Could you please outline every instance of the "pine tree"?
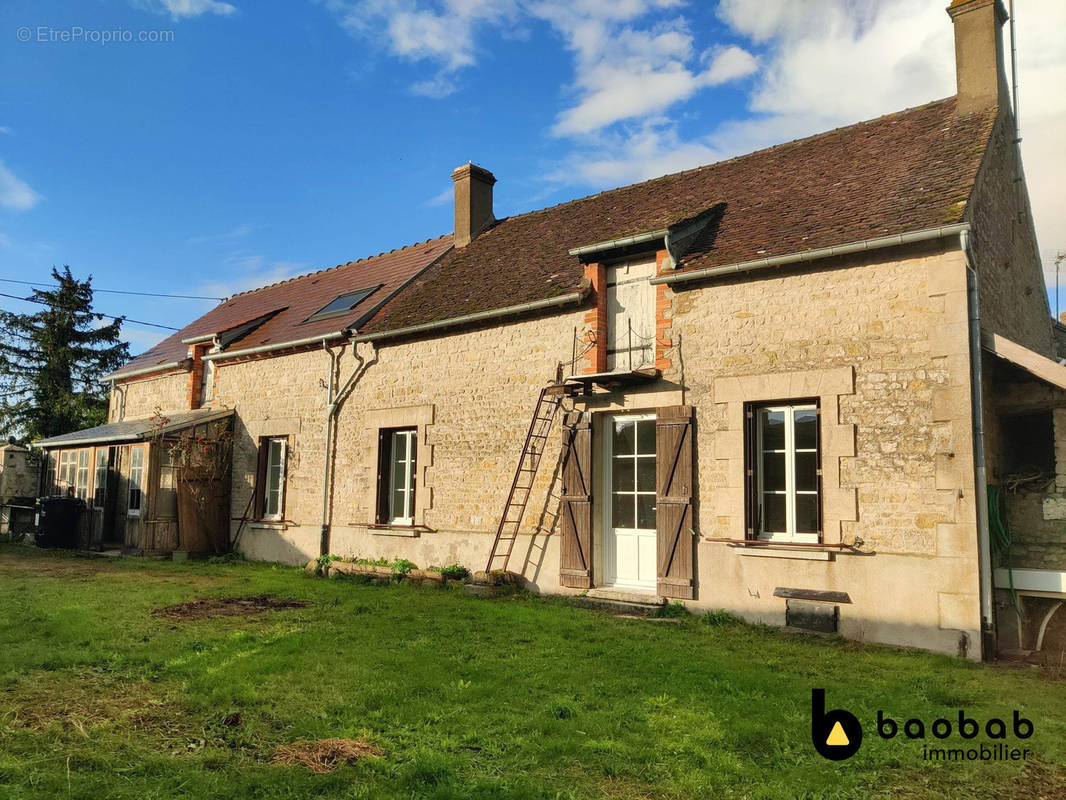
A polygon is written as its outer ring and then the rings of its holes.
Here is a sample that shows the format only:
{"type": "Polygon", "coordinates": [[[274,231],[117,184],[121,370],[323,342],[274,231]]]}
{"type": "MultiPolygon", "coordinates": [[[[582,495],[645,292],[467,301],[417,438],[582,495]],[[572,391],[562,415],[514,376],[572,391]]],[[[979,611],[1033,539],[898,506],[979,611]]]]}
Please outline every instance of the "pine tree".
{"type": "Polygon", "coordinates": [[[28,313],[0,311],[0,434],[27,441],[66,433],[106,422],[108,391],[98,380],[130,359],[128,345],[119,340],[121,318],[103,325],[104,317],[92,311],[92,277],[82,282],[73,277],[67,265],[62,273],[53,268],[52,277],[58,285],[56,289],[36,290],[26,299],[38,304],[38,310],[28,313]]]}

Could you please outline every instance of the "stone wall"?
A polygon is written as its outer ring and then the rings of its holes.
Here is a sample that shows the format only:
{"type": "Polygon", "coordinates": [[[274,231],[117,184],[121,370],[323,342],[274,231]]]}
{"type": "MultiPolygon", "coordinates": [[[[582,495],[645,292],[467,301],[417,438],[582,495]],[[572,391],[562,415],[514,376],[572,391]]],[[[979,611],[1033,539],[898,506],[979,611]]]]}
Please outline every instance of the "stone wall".
{"type": "Polygon", "coordinates": [[[159,408],[165,413],[188,410],[188,372],[181,371],[160,375],[134,379],[118,383],[110,396],[108,422],[118,421],[121,408],[122,419],[133,419],[149,417],[159,408]]]}
{"type": "MultiPolygon", "coordinates": [[[[978,607],[964,265],[960,253],[928,247],[903,257],[841,261],[815,271],[766,273],[729,282],[661,292],[671,318],[671,344],[664,379],[646,388],[599,395],[577,404],[593,413],[688,403],[697,406],[697,608],[723,607],[758,621],[783,623],[785,602],[773,593],[780,586],[847,591],[853,602],[841,607],[841,631],[849,636],[977,655],[978,607]],[[779,398],[818,396],[822,407],[827,542],[861,543],[860,554],[773,552],[771,558],[705,538],[743,538],[742,440],[737,439],[737,410],[747,401],[767,399],[779,389],[779,398]]],[[[553,375],[557,361],[570,358],[574,330],[583,330],[587,308],[420,340],[359,345],[360,375],[337,418],[335,463],[330,493],[331,551],[343,556],[405,557],[422,566],[462,563],[474,569],[483,565],[539,390],[553,375]],[[416,520],[424,531],[372,531],[379,427],[417,426],[419,461],[416,520]]],[[[290,437],[284,522],[241,522],[241,548],[252,557],[296,563],[318,554],[328,355],[317,350],[281,357],[219,364],[216,403],[237,408],[233,511],[240,518],[252,494],[259,436],[290,437]]],[[[556,454],[553,445],[543,463],[512,564],[543,591],[559,592],[557,536],[537,535],[537,524],[553,528],[555,505],[547,490],[556,454]]],[[[342,384],[358,364],[350,346],[344,351],[336,378],[342,384]]]]}
{"type": "Polygon", "coordinates": [[[35,497],[38,493],[38,460],[26,449],[13,444],[0,447],[0,501],[5,501],[11,498],[20,498],[35,497]]]}
{"type": "Polygon", "coordinates": [[[818,397],[822,411],[824,525],[826,542],[861,543],[862,555],[837,555],[831,560],[807,561],[781,552],[765,558],[747,549],[703,541],[698,548],[700,604],[737,610],[754,619],[782,624],[785,603],[772,594],[780,586],[848,591],[853,604],[841,607],[841,629],[849,635],[955,651],[963,639],[969,656],[977,654],[979,621],[964,262],[959,251],[924,250],[897,261],[876,256],[803,273],[768,273],[724,284],[709,284],[675,295],[674,336],[680,355],[674,377],[686,387],[686,401],[697,406],[700,498],[698,519],[702,538],[744,538],[743,402],[818,397]]]}
{"type": "MultiPolygon", "coordinates": [[[[422,566],[462,563],[474,569],[484,565],[540,388],[554,378],[557,362],[571,359],[574,328],[581,330],[583,310],[573,312],[374,348],[369,342],[358,345],[361,368],[350,346],[344,351],[336,378],[341,386],[358,366],[360,375],[337,415],[333,477],[330,490],[331,550],[342,556],[407,557],[422,566]],[[368,530],[375,517],[378,429],[408,426],[418,427],[418,484],[416,492],[416,521],[430,530],[402,534],[368,530]]],[[[290,436],[290,447],[284,523],[246,523],[241,546],[252,555],[293,562],[318,555],[326,403],[329,357],[319,350],[284,357],[218,365],[216,403],[237,408],[233,505],[237,517],[248,504],[254,482],[257,441],[264,436],[290,436]]],[[[534,532],[543,510],[561,431],[557,421],[523,524],[526,534],[534,532]]]]}
{"type": "Polygon", "coordinates": [[[1003,335],[1045,356],[1055,357],[1050,310],[1024,181],[1018,182],[1017,148],[1014,143],[1015,131],[1012,117],[1006,110],[997,121],[968,205],[966,217],[972,224],[971,248],[980,288],[982,327],[1003,335]]]}

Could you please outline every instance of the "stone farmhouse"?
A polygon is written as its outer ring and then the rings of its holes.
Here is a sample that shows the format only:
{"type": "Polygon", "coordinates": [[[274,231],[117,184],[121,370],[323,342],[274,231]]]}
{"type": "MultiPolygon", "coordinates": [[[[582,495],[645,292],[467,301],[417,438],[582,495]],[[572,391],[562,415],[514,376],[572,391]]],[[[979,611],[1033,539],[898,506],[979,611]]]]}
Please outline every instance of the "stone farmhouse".
{"type": "Polygon", "coordinates": [[[117,542],[133,553],[163,553],[205,546],[184,540],[172,454],[161,442],[232,436],[232,460],[213,478],[231,540],[249,558],[298,564],[325,553],[514,570],[536,591],[653,602],[675,598],[695,610],[722,608],[756,621],[833,631],[856,639],[921,647],[978,659],[1004,649],[1038,650],[1066,637],[1066,615],[1054,616],[1066,593],[1066,371],[1055,350],[1066,338],[1049,313],[1004,73],[999,0],[954,0],[948,10],[955,32],[958,86],[953,97],[732,159],[504,219],[493,216],[493,174],[471,163],[456,169],[453,233],[235,296],[111,375],[110,423],[46,441],[52,490],[77,493],[94,509],[95,542],[117,542]]]}

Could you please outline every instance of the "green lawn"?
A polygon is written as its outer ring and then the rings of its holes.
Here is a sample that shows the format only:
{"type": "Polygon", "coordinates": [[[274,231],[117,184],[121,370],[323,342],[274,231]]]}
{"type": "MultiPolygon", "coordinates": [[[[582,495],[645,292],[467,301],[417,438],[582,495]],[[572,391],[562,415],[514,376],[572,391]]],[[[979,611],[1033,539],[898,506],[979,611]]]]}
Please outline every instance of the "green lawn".
{"type": "Polygon", "coordinates": [[[581,798],[1066,797],[1066,685],[1036,670],[987,667],[934,656],[688,617],[676,623],[623,619],[536,597],[484,600],[453,590],[397,585],[384,587],[315,578],[295,569],[253,564],[178,564],[137,560],[86,560],[9,545],[0,548],[0,798],[480,797],[581,798]],[[935,764],[921,760],[920,742],[879,739],[871,723],[879,708],[896,717],[952,715],[960,706],[979,721],[1020,709],[1037,727],[1027,744],[1037,755],[1027,766],[1008,763],[935,764]],[[854,711],[866,728],[863,748],[848,762],[826,762],[810,744],[810,690],[826,687],[829,707],[854,711]],[[324,775],[270,762],[278,745],[333,737],[364,738],[385,753],[324,775]],[[203,597],[262,595],[308,600],[309,606],[248,616],[179,621],[151,615],[154,608],[203,597]]]}

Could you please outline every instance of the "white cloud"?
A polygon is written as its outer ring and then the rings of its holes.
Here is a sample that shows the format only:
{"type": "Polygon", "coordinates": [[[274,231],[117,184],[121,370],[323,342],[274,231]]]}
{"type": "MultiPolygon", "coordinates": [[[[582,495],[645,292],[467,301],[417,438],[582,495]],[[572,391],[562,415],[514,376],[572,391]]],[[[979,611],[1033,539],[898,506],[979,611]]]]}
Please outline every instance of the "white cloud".
{"type": "Polygon", "coordinates": [[[254,226],[248,223],[239,225],[228,231],[222,233],[194,236],[187,239],[187,243],[192,244],[200,244],[213,242],[226,241],[244,237],[250,234],[254,230],[254,226]]]}
{"type": "Polygon", "coordinates": [[[31,209],[41,200],[41,196],[24,181],[19,178],[0,161],[0,206],[18,211],[31,209]]]}
{"type": "Polygon", "coordinates": [[[757,71],[758,67],[758,59],[750,53],[736,45],[718,49],[711,54],[710,67],[707,71],[707,80],[710,85],[716,85],[746,77],[757,71]]]}
{"type": "Polygon", "coordinates": [[[449,186],[426,201],[426,205],[433,207],[446,205],[452,202],[454,195],[454,187],[449,186]]]}
{"type": "Polygon", "coordinates": [[[447,96],[456,90],[454,75],[460,70],[476,63],[475,33],[479,27],[513,19],[517,9],[514,0],[443,0],[438,10],[425,9],[415,0],[326,0],[327,7],[336,14],[342,26],[353,35],[373,41],[383,38],[392,54],[412,62],[428,61],[436,66],[432,77],[414,83],[410,88],[414,94],[436,98],[447,96]]]}
{"type": "Polygon", "coordinates": [[[307,271],[308,263],[281,260],[269,261],[262,255],[245,252],[234,252],[223,261],[225,277],[200,284],[192,293],[216,297],[226,297],[296,277],[307,271]]]}
{"type": "Polygon", "coordinates": [[[13,134],[12,128],[8,126],[0,126],[0,134],[8,135],[13,134]]]}
{"type": "Polygon", "coordinates": [[[167,13],[176,21],[200,16],[204,14],[229,15],[236,11],[236,7],[229,3],[218,0],[131,0],[133,5],[144,8],[157,13],[167,13]]]}

